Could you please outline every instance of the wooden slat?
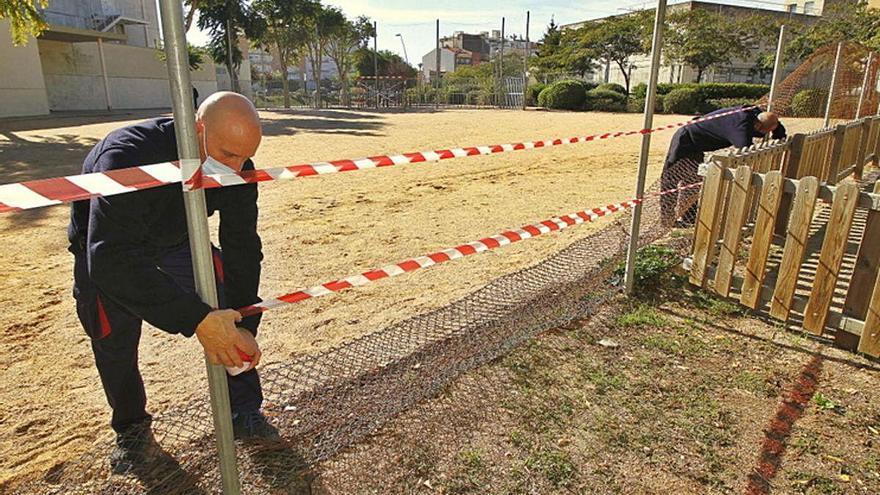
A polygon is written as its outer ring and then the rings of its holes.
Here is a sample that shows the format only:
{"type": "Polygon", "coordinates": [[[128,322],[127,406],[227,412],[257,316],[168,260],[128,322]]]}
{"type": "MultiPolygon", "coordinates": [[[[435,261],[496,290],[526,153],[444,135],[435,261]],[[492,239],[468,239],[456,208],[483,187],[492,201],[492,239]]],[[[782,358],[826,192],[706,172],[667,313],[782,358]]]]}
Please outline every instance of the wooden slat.
{"type": "Polygon", "coordinates": [[[836,184],[838,173],[844,166],[843,161],[845,156],[844,149],[845,151],[847,127],[845,124],[841,124],[836,127],[833,135],[832,150],[828,164],[828,168],[827,175],[819,175],[820,182],[836,184]]]}
{"type": "MultiPolygon", "coordinates": [[[[845,314],[860,319],[865,319],[873,287],[873,283],[877,278],[880,265],[880,212],[871,210],[868,214],[863,236],[859,248],[857,259],[844,306],[845,314]]],[[[875,183],[874,193],[880,193],[880,182],[875,183]]]]}
{"type": "Polygon", "coordinates": [[[718,229],[719,219],[722,202],[723,182],[723,167],[713,162],[709,166],[703,186],[701,200],[694,237],[693,260],[693,266],[689,278],[691,283],[698,286],[703,286],[706,280],[706,270],[710,262],[710,255],[714,253],[713,236],[713,231],[718,229]]]}
{"type": "Polygon", "coordinates": [[[857,184],[849,180],[838,187],[832,205],[832,209],[823,241],[818,265],[813,283],[809,300],[804,317],[804,329],[820,336],[824,329],[845,250],[857,203],[859,192],[857,184]]]}
{"type": "Polygon", "coordinates": [[[755,309],[759,306],[762,286],[766,275],[765,271],[772,241],[774,228],[782,194],[782,174],[778,171],[770,171],[765,176],[760,196],[750,255],[746,268],[741,297],[741,303],[750,308],[755,309]]]}
{"type": "Polygon", "coordinates": [[[795,290],[798,279],[798,275],[803,259],[818,191],[818,180],[814,177],[804,177],[799,180],[797,191],[794,198],[792,212],[787,231],[782,261],[780,265],[778,279],[772,300],[770,314],[775,318],[785,321],[789,317],[791,300],[795,290]]]}
{"type": "Polygon", "coordinates": [[[743,226],[745,222],[749,204],[747,201],[751,188],[752,172],[749,166],[741,166],[736,169],[734,181],[730,183],[730,198],[727,209],[727,216],[723,226],[724,230],[723,241],[719,256],[718,269],[713,289],[720,295],[725,297],[729,295],[731,281],[741,239],[743,226]]]}
{"type": "MultiPolygon", "coordinates": [[[[798,178],[801,167],[805,159],[806,135],[798,133],[792,137],[787,159],[784,165],[783,172],[784,177],[793,179],[798,178]]],[[[782,197],[777,217],[777,222],[774,228],[775,235],[784,236],[786,231],[791,205],[792,197],[785,193],[782,197]]]]}
{"type": "Polygon", "coordinates": [[[858,347],[858,351],[874,357],[880,357],[880,278],[878,278],[873,285],[872,295],[858,347]]]}

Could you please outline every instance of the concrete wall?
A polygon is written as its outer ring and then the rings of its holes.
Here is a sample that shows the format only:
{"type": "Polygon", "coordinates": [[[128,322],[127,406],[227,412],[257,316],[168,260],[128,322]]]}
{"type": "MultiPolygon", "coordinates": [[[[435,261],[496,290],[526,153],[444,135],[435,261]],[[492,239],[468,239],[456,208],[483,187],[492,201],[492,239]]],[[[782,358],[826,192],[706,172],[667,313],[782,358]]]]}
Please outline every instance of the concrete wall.
{"type": "Polygon", "coordinates": [[[31,38],[25,46],[14,46],[11,40],[9,22],[4,20],[0,20],[0,117],[36,115],[48,114],[49,106],[41,68],[37,41],[31,38]]]}
{"type": "MultiPolygon", "coordinates": [[[[97,43],[70,43],[40,40],[38,44],[50,110],[94,110],[107,108],[97,43]]],[[[171,107],[169,80],[165,64],[157,58],[157,51],[153,49],[104,42],[104,48],[112,108],[119,109],[171,107]]],[[[200,70],[192,73],[192,79],[202,99],[217,90],[213,64],[207,61],[200,70]]]]}

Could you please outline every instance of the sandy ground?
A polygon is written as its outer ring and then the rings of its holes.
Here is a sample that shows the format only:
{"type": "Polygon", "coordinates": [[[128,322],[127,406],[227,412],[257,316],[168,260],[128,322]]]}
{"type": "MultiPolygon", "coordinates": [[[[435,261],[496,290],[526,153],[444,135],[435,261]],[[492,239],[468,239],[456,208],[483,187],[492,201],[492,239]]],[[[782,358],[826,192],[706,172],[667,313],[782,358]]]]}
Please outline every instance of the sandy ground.
{"type": "MultiPolygon", "coordinates": [[[[269,297],[466,241],[556,215],[628,198],[632,193],[638,157],[639,136],[590,143],[450,161],[438,164],[412,165],[261,185],[260,224],[265,256],[261,295],[269,297]]],[[[87,338],[79,326],[70,292],[72,263],[65,237],[68,209],[64,206],[0,217],[0,240],[5,252],[0,267],[0,489],[11,480],[40,474],[55,464],[82,454],[94,442],[107,442],[109,412],[94,368],[87,338]]],[[[641,115],[470,110],[451,110],[437,113],[295,112],[264,112],[265,139],[254,161],[262,167],[368,155],[590,134],[601,131],[639,129],[641,115]]],[[[588,225],[346,293],[310,301],[266,314],[260,331],[265,362],[283,361],[304,353],[313,353],[416,314],[445,305],[497,277],[533,263],[596,228],[588,225]]],[[[0,183],[76,173],[91,146],[113,129],[155,115],[146,113],[111,116],[71,116],[0,122],[0,183]]],[[[141,346],[141,365],[153,413],[164,411],[205,390],[204,368],[197,343],[147,327],[141,346]]],[[[672,130],[653,135],[649,179],[656,179],[672,130]]],[[[657,116],[657,125],[681,121],[683,116],[657,116]]]]}

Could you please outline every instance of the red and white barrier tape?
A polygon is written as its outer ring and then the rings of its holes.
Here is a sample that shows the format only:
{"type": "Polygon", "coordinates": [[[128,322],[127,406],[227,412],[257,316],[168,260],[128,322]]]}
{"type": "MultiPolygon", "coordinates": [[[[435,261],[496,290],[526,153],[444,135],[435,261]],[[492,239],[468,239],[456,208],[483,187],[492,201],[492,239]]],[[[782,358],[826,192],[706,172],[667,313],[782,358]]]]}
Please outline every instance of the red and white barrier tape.
{"type": "MultiPolygon", "coordinates": [[[[722,117],[739,112],[746,108],[722,113],[706,118],[671,124],[650,129],[611,132],[580,137],[447,149],[391,155],[382,155],[359,159],[348,159],[263,169],[230,174],[197,174],[204,188],[213,188],[342,172],[415,163],[437,162],[442,160],[558,146],[662,131],[722,117]]],[[[103,172],[0,185],[0,213],[10,212],[48,206],[100,196],[109,196],[181,182],[178,161],[103,172]]],[[[191,179],[186,181],[185,188],[197,187],[197,182],[191,179]]]]}
{"type": "MultiPolygon", "coordinates": [[[[360,287],[384,278],[394,277],[438,264],[495,249],[554,231],[560,231],[572,226],[593,221],[597,219],[632,207],[643,202],[643,198],[630,200],[556,217],[540,222],[523,226],[518,229],[505,231],[498,234],[454,247],[410,259],[339,280],[329,282],[265,300],[257,304],[237,309],[243,316],[247,316],[264,312],[272,309],[356,287],[360,287]]],[[[696,183],[665,191],[649,194],[654,197],[700,187],[702,183],[696,183]]]]}

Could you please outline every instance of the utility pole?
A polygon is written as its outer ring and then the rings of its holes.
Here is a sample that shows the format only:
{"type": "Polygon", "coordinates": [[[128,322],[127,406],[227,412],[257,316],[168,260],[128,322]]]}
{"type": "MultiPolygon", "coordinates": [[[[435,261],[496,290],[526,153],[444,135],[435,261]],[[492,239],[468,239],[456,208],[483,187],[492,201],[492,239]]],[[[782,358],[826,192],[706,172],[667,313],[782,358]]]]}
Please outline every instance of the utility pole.
{"type": "Polygon", "coordinates": [[[525,47],[523,63],[523,73],[522,96],[522,109],[525,110],[527,106],[527,102],[526,100],[529,81],[528,62],[530,54],[529,23],[530,25],[530,11],[527,11],[526,15],[525,38],[525,47]]]}
{"type": "Polygon", "coordinates": [[[781,25],[780,28],[778,43],[774,65],[770,92],[767,111],[772,111],[775,101],[779,84],[781,81],[781,75],[783,68],[783,57],[785,45],[785,25],[781,25]]]}
{"type": "Polygon", "coordinates": [[[499,56],[498,69],[498,93],[499,99],[497,103],[498,106],[504,106],[506,103],[506,93],[504,85],[504,64],[503,60],[504,54],[505,28],[505,17],[502,17],[501,24],[501,32],[499,56]]]}
{"type": "Polygon", "coordinates": [[[839,69],[843,46],[844,42],[839,42],[837,48],[831,82],[825,114],[823,126],[825,128],[829,127],[830,123],[832,106],[835,95],[835,87],[837,83],[839,69]]]}
{"type": "Polygon", "coordinates": [[[868,87],[869,77],[872,62],[873,62],[874,53],[875,52],[871,51],[868,56],[865,67],[865,73],[863,78],[863,82],[859,98],[855,119],[859,119],[861,117],[861,113],[866,97],[868,91],[868,87]]]}
{"type": "Polygon", "coordinates": [[[378,22],[374,21],[374,63],[374,78],[375,100],[375,106],[378,110],[380,104],[379,97],[379,85],[378,62],[378,58],[377,39],[378,35],[377,28],[377,23],[378,22]]]}
{"type": "Polygon", "coordinates": [[[441,63],[440,32],[440,22],[438,18],[436,21],[436,48],[435,52],[436,72],[436,79],[437,79],[435,95],[435,110],[439,108],[439,100],[442,81],[440,77],[441,63]]]}

